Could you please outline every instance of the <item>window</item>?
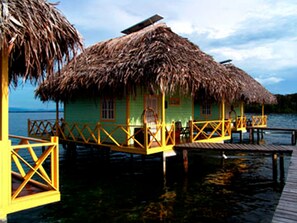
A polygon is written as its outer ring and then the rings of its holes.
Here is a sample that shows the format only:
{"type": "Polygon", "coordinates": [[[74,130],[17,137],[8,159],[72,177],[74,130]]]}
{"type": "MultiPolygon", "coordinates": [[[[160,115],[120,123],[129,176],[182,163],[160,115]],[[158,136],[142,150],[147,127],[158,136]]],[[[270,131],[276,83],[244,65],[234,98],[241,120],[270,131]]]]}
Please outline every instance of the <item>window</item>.
{"type": "Polygon", "coordinates": [[[114,99],[106,98],[105,97],[102,101],[101,108],[101,118],[104,120],[114,120],[115,118],[115,104],[114,99]]]}
{"type": "Polygon", "coordinates": [[[211,104],[208,102],[204,102],[202,105],[202,115],[211,115],[211,104]]]}

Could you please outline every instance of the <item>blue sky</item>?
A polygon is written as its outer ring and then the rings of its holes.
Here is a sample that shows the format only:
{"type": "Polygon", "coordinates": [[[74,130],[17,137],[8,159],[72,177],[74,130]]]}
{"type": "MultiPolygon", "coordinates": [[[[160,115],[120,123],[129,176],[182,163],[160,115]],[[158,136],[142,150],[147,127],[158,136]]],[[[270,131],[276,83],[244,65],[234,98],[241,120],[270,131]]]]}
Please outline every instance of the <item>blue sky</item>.
{"type": "MultiPolygon", "coordinates": [[[[257,80],[270,91],[275,94],[286,94],[297,93],[297,2],[293,0],[223,0],[160,0],[156,1],[142,0],[137,1],[129,0],[61,0],[57,7],[78,30],[84,39],[84,46],[87,47],[97,42],[120,36],[121,31],[155,14],[163,16],[163,20],[173,31],[195,43],[206,53],[212,56],[217,61],[232,59],[232,63],[245,71],[257,80]]],[[[33,97],[35,87],[29,84],[19,86],[16,90],[10,89],[10,107],[38,108],[56,108],[53,103],[42,103],[33,97]]]]}

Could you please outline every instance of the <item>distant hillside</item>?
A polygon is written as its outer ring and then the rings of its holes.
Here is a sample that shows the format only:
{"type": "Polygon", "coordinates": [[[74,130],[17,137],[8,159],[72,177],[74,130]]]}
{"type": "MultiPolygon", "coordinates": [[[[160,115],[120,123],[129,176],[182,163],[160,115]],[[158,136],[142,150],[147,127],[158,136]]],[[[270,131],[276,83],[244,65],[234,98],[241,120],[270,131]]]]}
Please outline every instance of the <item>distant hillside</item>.
{"type": "MultiPolygon", "coordinates": [[[[282,95],[277,94],[276,96],[277,98],[278,104],[274,105],[265,105],[265,113],[292,113],[297,114],[297,93],[294,94],[282,95]]],[[[257,105],[247,105],[245,109],[246,112],[249,113],[261,113],[261,106],[257,105]]]]}

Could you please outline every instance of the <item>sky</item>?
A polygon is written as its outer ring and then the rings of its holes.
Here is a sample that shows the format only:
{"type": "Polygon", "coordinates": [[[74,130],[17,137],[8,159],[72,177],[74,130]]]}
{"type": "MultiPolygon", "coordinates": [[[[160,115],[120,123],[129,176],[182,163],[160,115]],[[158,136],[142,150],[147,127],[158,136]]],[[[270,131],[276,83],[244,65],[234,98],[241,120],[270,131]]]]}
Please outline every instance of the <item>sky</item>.
{"type": "MultiPolygon", "coordinates": [[[[85,48],[98,42],[117,37],[122,36],[121,31],[156,14],[165,18],[159,22],[165,22],[174,32],[196,44],[201,50],[210,55],[218,62],[231,59],[233,64],[246,72],[258,81],[273,94],[290,94],[297,93],[297,4],[296,0],[210,0],[160,0],[156,1],[142,0],[135,1],[131,0],[60,0],[57,7],[70,22],[79,31],[83,38],[85,48]]],[[[36,86],[26,83],[21,85],[16,89],[10,88],[10,107],[18,107],[38,109],[50,109],[55,108],[55,103],[43,103],[33,97],[36,86]]]]}

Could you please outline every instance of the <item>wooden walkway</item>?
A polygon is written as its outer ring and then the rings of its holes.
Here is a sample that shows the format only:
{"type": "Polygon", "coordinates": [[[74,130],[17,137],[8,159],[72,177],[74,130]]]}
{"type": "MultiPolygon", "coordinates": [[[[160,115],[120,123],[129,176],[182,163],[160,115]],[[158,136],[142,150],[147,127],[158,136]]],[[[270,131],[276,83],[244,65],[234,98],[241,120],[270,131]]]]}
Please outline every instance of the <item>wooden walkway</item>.
{"type": "Polygon", "coordinates": [[[287,178],[286,183],[284,187],[277,207],[272,220],[273,223],[296,223],[297,221],[297,147],[293,152],[291,157],[291,161],[289,166],[287,178]]]}
{"type": "Polygon", "coordinates": [[[244,144],[222,143],[185,143],[183,144],[175,145],[174,149],[199,150],[204,150],[225,151],[230,151],[249,152],[272,153],[292,153],[294,147],[292,146],[272,145],[265,145],[245,144],[244,144]]]}

